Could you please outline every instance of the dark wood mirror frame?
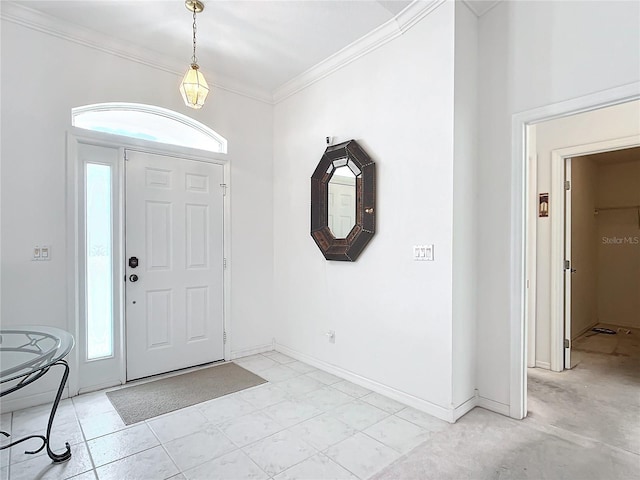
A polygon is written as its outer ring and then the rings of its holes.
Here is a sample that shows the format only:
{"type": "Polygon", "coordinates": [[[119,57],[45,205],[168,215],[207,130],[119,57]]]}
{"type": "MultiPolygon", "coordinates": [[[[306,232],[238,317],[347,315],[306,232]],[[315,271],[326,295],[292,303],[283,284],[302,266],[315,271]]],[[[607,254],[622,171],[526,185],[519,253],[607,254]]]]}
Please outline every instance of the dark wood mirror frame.
{"type": "Polygon", "coordinates": [[[375,163],[354,139],[334,146],[329,146],[325,151],[311,178],[311,235],[327,260],[348,261],[355,261],[372,238],[375,232],[376,217],[375,206],[376,188],[375,163]],[[356,176],[356,211],[355,224],[346,238],[335,238],[328,225],[328,186],[335,169],[347,163],[356,176]]]}

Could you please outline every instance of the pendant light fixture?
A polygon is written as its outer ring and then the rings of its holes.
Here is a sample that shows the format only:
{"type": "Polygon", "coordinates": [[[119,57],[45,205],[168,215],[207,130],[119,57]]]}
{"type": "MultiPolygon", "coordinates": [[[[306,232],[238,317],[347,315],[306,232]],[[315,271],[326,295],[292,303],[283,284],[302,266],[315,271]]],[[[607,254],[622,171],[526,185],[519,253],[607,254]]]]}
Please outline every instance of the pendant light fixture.
{"type": "Polygon", "coordinates": [[[191,108],[198,109],[202,107],[209,92],[209,88],[204,76],[199,70],[199,66],[197,62],[196,51],[196,14],[204,11],[204,4],[199,0],[186,0],[185,3],[186,8],[193,13],[193,53],[190,67],[184,76],[180,87],[180,91],[186,105],[191,108]]]}

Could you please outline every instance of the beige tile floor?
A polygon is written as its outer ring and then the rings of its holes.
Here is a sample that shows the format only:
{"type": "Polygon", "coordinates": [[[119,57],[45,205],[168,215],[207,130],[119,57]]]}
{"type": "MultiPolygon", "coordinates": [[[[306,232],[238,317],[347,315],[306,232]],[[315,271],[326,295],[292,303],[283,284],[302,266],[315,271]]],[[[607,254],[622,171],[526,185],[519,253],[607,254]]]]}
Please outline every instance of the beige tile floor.
{"type": "MultiPolygon", "coordinates": [[[[53,450],[62,449],[65,440],[72,444],[73,458],[64,464],[53,465],[43,452],[35,456],[22,453],[31,446],[25,443],[2,452],[1,480],[65,479],[93,480],[230,479],[366,479],[380,471],[426,440],[433,433],[446,428],[447,423],[277,352],[270,352],[239,359],[237,363],[267,379],[268,383],[129,426],[123,423],[103,391],[63,400],[56,417],[52,441],[53,450]]],[[[2,428],[17,436],[44,431],[50,407],[42,406],[2,415],[2,428]]]]}

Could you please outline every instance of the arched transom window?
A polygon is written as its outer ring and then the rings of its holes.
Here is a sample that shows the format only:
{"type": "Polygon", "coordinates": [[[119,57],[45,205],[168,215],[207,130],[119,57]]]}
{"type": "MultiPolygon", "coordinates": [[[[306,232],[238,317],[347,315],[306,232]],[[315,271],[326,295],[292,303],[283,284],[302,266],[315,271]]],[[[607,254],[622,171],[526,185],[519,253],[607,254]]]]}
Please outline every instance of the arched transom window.
{"type": "Polygon", "coordinates": [[[101,103],[72,108],[72,125],[80,128],[186,147],[221,153],[227,153],[227,140],[213,130],[201,123],[180,113],[159,107],[149,105],[129,103],[101,103]]]}

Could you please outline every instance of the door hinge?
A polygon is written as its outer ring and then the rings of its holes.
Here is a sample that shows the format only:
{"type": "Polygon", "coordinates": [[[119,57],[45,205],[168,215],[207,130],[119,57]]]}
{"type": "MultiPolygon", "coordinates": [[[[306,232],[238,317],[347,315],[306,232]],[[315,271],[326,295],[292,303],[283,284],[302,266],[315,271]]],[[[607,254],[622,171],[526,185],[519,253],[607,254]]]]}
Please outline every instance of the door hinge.
{"type": "Polygon", "coordinates": [[[564,348],[570,348],[570,343],[569,339],[564,339],[564,348]]]}
{"type": "Polygon", "coordinates": [[[227,184],[225,183],[220,184],[221,188],[222,186],[223,192],[223,196],[226,196],[227,194],[227,184]]]}
{"type": "Polygon", "coordinates": [[[571,182],[569,181],[565,181],[564,184],[564,189],[566,190],[570,190],[571,186],[571,182]]]}
{"type": "Polygon", "coordinates": [[[564,268],[565,270],[569,270],[571,268],[570,265],[570,260],[564,260],[564,268]]]}
{"type": "Polygon", "coordinates": [[[227,267],[227,259],[225,258],[223,258],[223,268],[226,269],[227,267]]]}
{"type": "Polygon", "coordinates": [[[223,331],[223,344],[226,344],[227,340],[227,335],[226,331],[223,331]]]}

